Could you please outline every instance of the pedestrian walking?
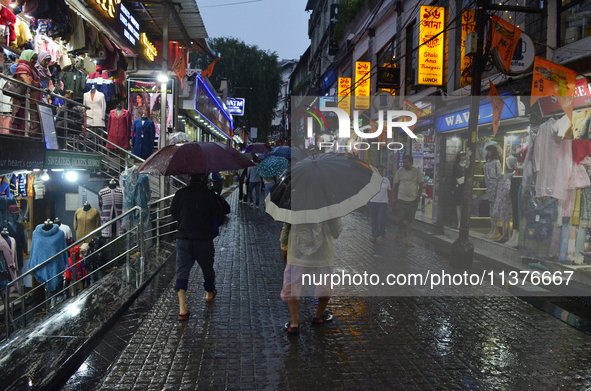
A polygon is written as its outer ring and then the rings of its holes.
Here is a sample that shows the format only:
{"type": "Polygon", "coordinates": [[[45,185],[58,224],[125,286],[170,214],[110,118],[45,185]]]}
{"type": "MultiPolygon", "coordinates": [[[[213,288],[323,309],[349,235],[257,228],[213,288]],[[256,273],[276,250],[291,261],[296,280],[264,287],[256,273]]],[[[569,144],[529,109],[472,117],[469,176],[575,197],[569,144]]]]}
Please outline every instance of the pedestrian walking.
{"type": "Polygon", "coordinates": [[[396,241],[401,242],[403,238],[404,232],[406,232],[406,245],[409,247],[414,247],[410,240],[413,223],[418,205],[419,200],[422,193],[423,179],[423,175],[421,171],[413,166],[413,157],[407,154],[403,159],[403,166],[395,173],[394,182],[393,194],[399,196],[395,202],[395,209],[396,217],[398,222],[399,230],[396,241]]]}
{"type": "Polygon", "coordinates": [[[171,203],[171,214],[178,223],[178,231],[176,235],[177,252],[176,261],[176,280],[175,287],[179,300],[179,315],[178,320],[183,321],[188,320],[190,314],[186,302],[186,293],[190,272],[196,260],[202,269],[204,280],[204,288],[206,292],[206,302],[212,302],[217,294],[215,283],[214,259],[215,251],[213,240],[219,233],[219,226],[225,221],[225,217],[230,211],[229,205],[223,198],[207,188],[207,174],[191,174],[190,183],[184,188],[177,191],[171,203]]]}
{"type": "MultiPolygon", "coordinates": [[[[372,237],[369,241],[374,242],[380,237],[385,240],[386,239],[385,232],[385,228],[386,214],[391,201],[391,187],[390,182],[387,177],[383,177],[382,180],[380,192],[371,199],[368,204],[372,233],[372,237]]],[[[379,165],[377,168],[381,176],[383,176],[384,170],[384,166],[379,165]]]]}
{"type": "Polygon", "coordinates": [[[253,160],[252,160],[255,164],[255,166],[248,167],[247,172],[246,179],[248,182],[248,200],[251,206],[256,206],[258,209],[260,202],[261,192],[260,181],[260,177],[257,171],[259,160],[257,156],[253,156],[253,160]],[[254,192],[254,197],[252,196],[254,192]]]}
{"type": "Polygon", "coordinates": [[[287,302],[291,320],[285,324],[284,330],[291,335],[297,335],[300,331],[299,303],[303,285],[306,281],[311,286],[313,281],[321,281],[321,284],[315,286],[314,296],[318,299],[317,309],[311,323],[315,326],[332,320],[334,316],[325,310],[332,295],[332,289],[328,280],[321,277],[332,274],[334,262],[334,253],[333,240],[338,238],[343,228],[341,218],[336,218],[320,223],[294,224],[284,223],[280,239],[283,258],[287,263],[284,273],[281,295],[282,300],[287,302]],[[311,276],[311,280],[303,281],[303,275],[311,276]]]}

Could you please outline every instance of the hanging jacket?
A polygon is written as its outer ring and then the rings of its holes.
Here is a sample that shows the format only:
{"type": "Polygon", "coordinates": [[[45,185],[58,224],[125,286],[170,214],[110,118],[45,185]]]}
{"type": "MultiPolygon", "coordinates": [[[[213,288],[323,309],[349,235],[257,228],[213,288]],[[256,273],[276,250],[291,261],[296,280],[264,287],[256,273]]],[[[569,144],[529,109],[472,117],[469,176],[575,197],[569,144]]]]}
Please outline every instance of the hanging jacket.
{"type": "MultiPolygon", "coordinates": [[[[66,248],[66,242],[64,234],[55,223],[48,232],[43,229],[44,224],[39,224],[33,232],[33,236],[30,256],[29,261],[29,269],[31,269],[47,260],[59,252],[66,248]]],[[[51,262],[34,272],[35,279],[41,283],[47,283],[46,289],[51,292],[57,290],[59,279],[53,277],[64,271],[64,267],[68,259],[67,253],[63,252],[60,256],[54,258],[51,262]]]]}
{"type": "MultiPolygon", "coordinates": [[[[108,140],[122,148],[128,150],[130,149],[130,142],[132,126],[131,115],[129,111],[123,108],[118,116],[116,108],[109,113],[107,132],[108,134],[108,140]]],[[[112,145],[107,142],[106,147],[110,149],[117,149],[112,145]]]]}
{"type": "MultiPolygon", "coordinates": [[[[17,247],[15,239],[9,236],[5,238],[0,236],[0,250],[3,254],[10,274],[11,280],[14,280],[17,276],[18,267],[17,256],[17,247]],[[9,240],[10,246],[8,243],[9,240]]],[[[11,287],[10,292],[18,292],[18,284],[11,287]]]]}
{"type": "Polygon", "coordinates": [[[105,95],[101,92],[97,90],[92,97],[92,92],[87,92],[84,94],[83,103],[86,107],[87,106],[91,108],[87,111],[87,125],[95,127],[104,127],[105,123],[104,118],[106,110],[106,104],[105,95]]]}
{"type": "Polygon", "coordinates": [[[71,251],[66,270],[64,274],[64,279],[70,281],[68,280],[73,280],[73,276],[72,276],[74,264],[77,263],[76,268],[76,280],[80,280],[86,276],[86,272],[84,267],[84,263],[80,254],[80,246],[74,246],[71,251]]]}
{"type": "MultiPolygon", "coordinates": [[[[112,189],[108,187],[99,191],[100,224],[103,225],[122,214],[123,210],[123,190],[119,187],[117,187],[112,189]]],[[[101,233],[102,237],[112,237],[114,228],[116,228],[115,235],[113,236],[121,236],[125,231],[122,229],[121,220],[117,220],[116,224],[103,229],[101,233]]]]}
{"type": "MultiPolygon", "coordinates": [[[[74,218],[74,222],[73,227],[76,232],[76,238],[78,241],[100,226],[100,218],[99,211],[92,207],[86,212],[82,206],[75,213],[74,218]]],[[[92,238],[88,238],[84,242],[89,244],[92,238]]]]}
{"type": "Polygon", "coordinates": [[[133,154],[143,159],[147,159],[152,154],[155,136],[155,126],[153,121],[148,119],[144,121],[142,119],[138,119],[133,123],[132,134],[132,154],[133,154]]]}

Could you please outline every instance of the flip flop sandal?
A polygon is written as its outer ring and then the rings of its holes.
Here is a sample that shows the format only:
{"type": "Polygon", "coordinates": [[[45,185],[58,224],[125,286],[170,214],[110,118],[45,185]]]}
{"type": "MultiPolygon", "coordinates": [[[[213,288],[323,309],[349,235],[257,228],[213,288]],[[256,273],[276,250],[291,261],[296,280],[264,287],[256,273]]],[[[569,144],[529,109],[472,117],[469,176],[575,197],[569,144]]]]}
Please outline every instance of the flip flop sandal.
{"type": "Polygon", "coordinates": [[[330,313],[326,312],[321,319],[314,317],[312,320],[312,325],[322,324],[333,320],[333,315],[330,313]]]}
{"type": "Polygon", "coordinates": [[[210,303],[213,302],[213,301],[217,295],[217,290],[214,290],[213,292],[213,296],[209,299],[206,298],[205,301],[206,303],[210,303]]]}
{"type": "Polygon", "coordinates": [[[290,322],[286,322],[285,326],[284,327],[284,331],[290,335],[299,335],[300,332],[299,327],[295,326],[290,326],[290,322]]]}
{"type": "Polygon", "coordinates": [[[416,246],[411,242],[406,242],[406,246],[410,248],[414,248],[416,246]]]}
{"type": "Polygon", "coordinates": [[[180,313],[177,320],[180,321],[188,321],[190,316],[190,311],[187,311],[187,313],[182,315],[180,313]]]}

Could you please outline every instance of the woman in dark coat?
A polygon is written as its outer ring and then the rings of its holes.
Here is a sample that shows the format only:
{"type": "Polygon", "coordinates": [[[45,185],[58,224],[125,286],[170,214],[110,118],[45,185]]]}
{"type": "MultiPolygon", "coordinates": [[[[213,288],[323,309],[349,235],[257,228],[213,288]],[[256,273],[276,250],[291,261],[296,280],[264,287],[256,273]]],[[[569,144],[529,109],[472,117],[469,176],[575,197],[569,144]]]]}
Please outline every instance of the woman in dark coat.
{"type": "Polygon", "coordinates": [[[456,207],[458,223],[459,228],[461,217],[461,211],[463,199],[464,183],[464,179],[466,164],[466,151],[461,151],[457,153],[454,165],[453,164],[452,175],[453,180],[452,187],[452,193],[453,203],[456,207]]]}

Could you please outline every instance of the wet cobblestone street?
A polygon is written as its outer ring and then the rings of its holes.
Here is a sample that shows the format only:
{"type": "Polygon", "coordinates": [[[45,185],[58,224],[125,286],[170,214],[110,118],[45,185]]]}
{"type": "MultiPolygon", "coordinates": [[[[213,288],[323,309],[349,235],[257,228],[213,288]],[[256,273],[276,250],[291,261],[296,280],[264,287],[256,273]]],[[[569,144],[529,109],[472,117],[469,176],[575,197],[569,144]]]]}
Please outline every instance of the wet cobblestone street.
{"type": "MultiPolygon", "coordinates": [[[[377,297],[351,296],[337,290],[328,307],[335,315],[334,321],[321,326],[310,326],[315,306],[314,299],[303,298],[300,313],[304,327],[299,337],[287,336],[281,328],[289,318],[287,306],[279,297],[285,263],[281,259],[279,245],[281,225],[260,212],[238,203],[236,192],[228,197],[233,212],[216,243],[217,296],[213,304],[205,305],[201,271],[195,264],[187,294],[191,316],[188,322],[177,322],[178,303],[172,280],[159,298],[146,313],[119,356],[114,359],[105,374],[97,375],[91,356],[68,383],[66,390],[89,389],[85,378],[95,375],[94,390],[322,390],[348,389],[353,390],[451,390],[468,389],[497,390],[585,390],[591,388],[591,337],[512,296],[503,296],[503,291],[497,287],[498,295],[490,297],[377,297]]],[[[369,242],[369,223],[365,214],[358,212],[343,218],[345,230],[335,244],[335,260],[355,256],[355,251],[378,252],[369,242]]],[[[435,253],[434,249],[416,240],[417,247],[409,249],[395,242],[394,229],[388,226],[388,242],[381,245],[377,259],[387,254],[412,269],[414,264],[447,264],[447,260],[435,253]]]]}

